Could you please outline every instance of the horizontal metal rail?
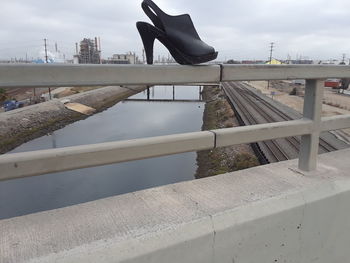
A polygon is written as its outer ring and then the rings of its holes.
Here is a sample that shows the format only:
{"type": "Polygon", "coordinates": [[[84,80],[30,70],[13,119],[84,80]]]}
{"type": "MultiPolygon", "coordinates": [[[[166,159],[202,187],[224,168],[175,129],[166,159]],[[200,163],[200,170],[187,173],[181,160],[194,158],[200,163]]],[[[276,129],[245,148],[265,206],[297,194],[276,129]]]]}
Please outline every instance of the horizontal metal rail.
{"type": "Polygon", "coordinates": [[[259,80],[283,80],[306,79],[315,79],[338,78],[350,78],[350,66],[321,65],[242,65],[231,65],[229,66],[224,66],[223,70],[223,74],[222,81],[242,81],[246,80],[250,81],[259,80]]]}
{"type": "Polygon", "coordinates": [[[44,87],[75,86],[97,86],[120,85],[140,85],[202,83],[217,83],[221,81],[260,80],[310,79],[339,78],[345,78],[350,76],[350,66],[316,65],[207,65],[203,66],[159,65],[56,65],[52,64],[48,65],[33,65],[23,64],[8,65],[4,64],[0,66],[0,87],[44,87]]]}
{"type": "Polygon", "coordinates": [[[210,132],[196,132],[192,133],[129,140],[103,143],[53,149],[0,155],[0,180],[11,179],[15,178],[69,170],[130,161],[186,152],[209,149],[214,147],[214,134],[210,132]]]}
{"type": "Polygon", "coordinates": [[[350,116],[348,115],[337,115],[339,116],[327,117],[322,118],[322,121],[320,127],[321,131],[327,131],[334,130],[334,126],[335,127],[338,129],[336,130],[348,128],[350,127],[350,116]]]}
{"type": "MultiPolygon", "coordinates": [[[[315,128],[311,120],[302,119],[290,121],[256,125],[207,131],[146,138],[131,140],[111,142],[96,144],[35,151],[0,155],[0,180],[5,180],[56,172],[110,164],[143,159],[156,157],[173,154],[210,149],[238,144],[255,142],[293,136],[303,135],[308,134],[313,132],[315,128]]],[[[323,126],[323,131],[330,130],[335,130],[343,128],[343,120],[350,122],[350,116],[340,118],[327,117],[322,120],[323,126]]]]}
{"type": "Polygon", "coordinates": [[[135,65],[52,65],[0,65],[0,87],[45,87],[76,86],[102,86],[125,85],[138,85],[138,83],[143,83],[143,85],[166,84],[202,83],[219,82],[220,78],[220,66],[183,66],[171,65],[167,66],[135,65]]]}
{"type": "Polygon", "coordinates": [[[331,78],[350,78],[350,66],[296,65],[230,65],[186,66],[174,65],[170,66],[126,65],[0,65],[0,87],[31,87],[129,85],[141,84],[146,85],[198,83],[218,83],[222,81],[257,80],[306,79],[306,90],[304,104],[304,119],[298,120],[208,131],[106,143],[11,154],[0,155],[0,180],[5,180],[75,169],[143,159],[179,153],[209,149],[243,143],[249,143],[301,135],[301,144],[299,158],[299,168],[306,171],[315,170],[317,157],[319,136],[322,131],[342,129],[350,127],[350,116],[341,116],[321,118],[323,86],[322,79],[331,78]]]}

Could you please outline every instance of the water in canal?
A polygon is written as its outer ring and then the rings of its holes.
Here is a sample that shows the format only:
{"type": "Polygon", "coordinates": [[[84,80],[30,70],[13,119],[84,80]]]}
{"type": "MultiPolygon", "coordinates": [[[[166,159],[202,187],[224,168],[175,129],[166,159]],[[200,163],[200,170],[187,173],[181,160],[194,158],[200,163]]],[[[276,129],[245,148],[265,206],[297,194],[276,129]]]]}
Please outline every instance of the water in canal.
{"type": "MultiPolygon", "coordinates": [[[[23,215],[40,211],[53,209],[152,187],[193,179],[196,168],[196,152],[187,153],[163,157],[84,169],[0,182],[0,219],[23,215]]],[[[12,152],[18,152],[95,143],[172,134],[201,130],[204,102],[171,102],[125,101],[114,106],[103,112],[94,115],[84,120],[76,122],[50,135],[44,136],[24,144],[13,150],[12,152]]],[[[175,99],[182,99],[199,100],[199,86],[175,86],[175,99]]],[[[149,97],[153,99],[173,99],[173,86],[158,86],[150,90],[149,97]]],[[[132,97],[134,99],[147,99],[147,93],[143,92],[132,97]]]]}

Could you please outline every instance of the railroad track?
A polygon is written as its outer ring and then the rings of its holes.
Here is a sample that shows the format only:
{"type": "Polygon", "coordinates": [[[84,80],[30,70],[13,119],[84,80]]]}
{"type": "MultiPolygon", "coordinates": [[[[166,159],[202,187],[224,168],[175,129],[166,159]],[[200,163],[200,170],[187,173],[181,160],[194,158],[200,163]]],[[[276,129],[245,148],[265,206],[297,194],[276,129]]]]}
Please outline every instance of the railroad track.
{"type": "MultiPolygon", "coordinates": [[[[293,120],[294,118],[288,115],[284,112],[278,109],[269,103],[265,100],[261,99],[257,94],[253,92],[248,88],[246,88],[244,83],[238,83],[239,86],[243,89],[242,91],[254,98],[260,100],[260,102],[264,104],[270,111],[274,113],[280,117],[280,120],[275,118],[272,118],[270,115],[266,114],[266,118],[268,119],[268,122],[285,121],[293,120]]],[[[321,136],[320,139],[320,147],[321,153],[324,153],[337,150],[338,149],[331,144],[325,139],[321,136]]],[[[297,147],[295,147],[297,151],[299,151],[300,139],[299,137],[291,137],[291,141],[295,141],[292,143],[297,147]]]]}
{"type": "MultiPolygon", "coordinates": [[[[320,135],[320,140],[319,144],[320,144],[321,153],[323,153],[338,150],[338,148],[334,146],[321,136],[320,135]]],[[[268,108],[272,110],[277,114],[283,119],[283,121],[293,120],[294,118],[288,115],[282,111],[277,109],[271,105],[271,104],[264,100],[261,101],[268,107],[268,108]]],[[[299,137],[292,137],[296,142],[298,146],[297,150],[299,151],[300,140],[299,137]]],[[[257,97],[258,97],[255,93],[250,90],[248,90],[251,95],[257,97]]]]}
{"type": "MultiPolygon", "coordinates": [[[[239,82],[229,82],[227,83],[223,83],[223,87],[226,94],[237,115],[241,125],[250,125],[284,121],[296,119],[280,109],[276,107],[246,86],[246,84],[239,82]]],[[[284,138],[256,143],[252,145],[254,150],[262,163],[268,163],[294,159],[298,157],[300,145],[300,137],[287,137],[289,138],[284,138]]],[[[329,141],[321,137],[320,142],[319,153],[323,153],[333,151],[338,149],[329,141]]]]}

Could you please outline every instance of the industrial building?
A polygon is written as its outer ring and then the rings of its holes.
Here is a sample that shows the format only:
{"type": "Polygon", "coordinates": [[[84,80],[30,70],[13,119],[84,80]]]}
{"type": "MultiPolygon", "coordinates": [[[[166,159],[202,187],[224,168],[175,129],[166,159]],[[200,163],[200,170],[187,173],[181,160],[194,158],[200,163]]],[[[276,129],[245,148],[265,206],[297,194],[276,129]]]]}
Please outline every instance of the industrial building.
{"type": "Polygon", "coordinates": [[[81,64],[101,64],[101,51],[99,47],[99,41],[98,43],[96,36],[95,39],[96,40],[85,38],[80,42],[80,50],[78,54],[78,46],[76,43],[77,54],[75,57],[75,62],[81,64]]]}
{"type": "Polygon", "coordinates": [[[136,53],[128,52],[130,53],[122,54],[115,54],[111,57],[106,60],[103,60],[103,64],[136,64],[138,60],[138,59],[135,54],[136,53]]]}

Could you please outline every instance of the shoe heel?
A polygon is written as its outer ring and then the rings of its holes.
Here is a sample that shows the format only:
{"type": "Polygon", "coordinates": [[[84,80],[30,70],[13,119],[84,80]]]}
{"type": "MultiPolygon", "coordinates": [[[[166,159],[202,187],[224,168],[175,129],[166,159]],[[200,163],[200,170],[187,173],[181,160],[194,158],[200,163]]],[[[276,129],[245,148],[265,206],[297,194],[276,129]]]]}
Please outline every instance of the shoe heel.
{"type": "Polygon", "coordinates": [[[155,32],[151,30],[150,25],[146,23],[142,22],[137,22],[137,24],[136,25],[141,37],[144,47],[146,55],[147,60],[147,64],[153,64],[153,51],[154,43],[156,36],[155,32]]]}

